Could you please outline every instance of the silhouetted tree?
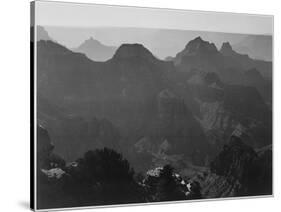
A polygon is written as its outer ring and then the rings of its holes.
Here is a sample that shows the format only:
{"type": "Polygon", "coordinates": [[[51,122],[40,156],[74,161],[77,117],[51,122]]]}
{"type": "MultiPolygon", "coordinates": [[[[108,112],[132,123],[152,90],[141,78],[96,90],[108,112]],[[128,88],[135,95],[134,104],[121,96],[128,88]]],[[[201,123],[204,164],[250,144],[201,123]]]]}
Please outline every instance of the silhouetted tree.
{"type": "Polygon", "coordinates": [[[142,196],[141,188],[135,181],[133,177],[134,175],[134,170],[130,166],[128,161],[124,159],[121,154],[111,149],[105,148],[86,152],[83,158],[77,159],[77,166],[68,171],[73,178],[69,185],[69,190],[79,201],[80,206],[81,205],[115,204],[141,202],[145,199],[142,196]]]}
{"type": "Polygon", "coordinates": [[[83,172],[87,173],[87,177],[88,177],[92,180],[103,182],[114,181],[128,181],[132,180],[134,174],[134,170],[130,168],[129,162],[127,160],[123,159],[122,155],[118,153],[111,149],[106,148],[102,149],[98,149],[94,151],[90,151],[86,152],[83,158],[79,161],[79,165],[83,172]]]}

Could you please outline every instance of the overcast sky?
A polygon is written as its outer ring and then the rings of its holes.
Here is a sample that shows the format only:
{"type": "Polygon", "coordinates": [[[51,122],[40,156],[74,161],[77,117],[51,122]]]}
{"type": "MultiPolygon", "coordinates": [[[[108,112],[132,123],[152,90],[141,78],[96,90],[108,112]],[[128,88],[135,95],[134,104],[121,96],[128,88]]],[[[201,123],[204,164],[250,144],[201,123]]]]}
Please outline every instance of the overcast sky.
{"type": "Polygon", "coordinates": [[[192,30],[210,31],[235,33],[254,34],[272,34],[273,29],[272,16],[226,13],[204,12],[180,10],[146,8],[117,6],[111,6],[91,4],[86,4],[40,1],[36,1],[36,11],[35,15],[37,25],[67,26],[71,27],[131,27],[154,28],[192,30]]]}
{"type": "Polygon", "coordinates": [[[161,59],[163,59],[167,56],[173,56],[184,48],[188,42],[198,36],[213,43],[219,48],[223,42],[227,41],[233,44],[239,43],[249,35],[272,35],[273,27],[273,21],[272,16],[226,13],[204,12],[180,10],[146,8],[102,5],[92,4],[83,4],[59,2],[37,1],[35,5],[35,15],[36,25],[44,26],[51,38],[71,49],[77,47],[91,36],[106,45],[111,45],[117,47],[123,43],[141,43],[161,59]]]}

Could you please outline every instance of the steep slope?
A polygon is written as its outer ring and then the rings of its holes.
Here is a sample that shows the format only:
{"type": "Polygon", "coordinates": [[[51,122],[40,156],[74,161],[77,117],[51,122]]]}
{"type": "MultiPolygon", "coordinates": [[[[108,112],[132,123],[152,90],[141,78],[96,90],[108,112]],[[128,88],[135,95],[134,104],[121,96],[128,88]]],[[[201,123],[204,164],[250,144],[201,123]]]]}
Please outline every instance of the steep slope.
{"type": "Polygon", "coordinates": [[[194,75],[188,82],[189,90],[191,90],[192,95],[197,101],[197,106],[200,112],[196,115],[204,130],[208,141],[212,144],[215,153],[225,144],[225,140],[231,135],[233,131],[238,131],[246,135],[245,142],[254,147],[259,147],[270,144],[272,140],[271,124],[272,120],[272,113],[260,95],[255,88],[241,85],[229,85],[222,82],[216,73],[205,73],[198,75],[194,75]]]}
{"type": "Polygon", "coordinates": [[[96,40],[92,37],[90,37],[90,38],[84,41],[81,45],[74,49],[73,50],[74,52],[78,52],[83,53],[89,58],[94,61],[105,61],[111,59],[115,52],[117,48],[112,46],[107,46],[96,40]]]}

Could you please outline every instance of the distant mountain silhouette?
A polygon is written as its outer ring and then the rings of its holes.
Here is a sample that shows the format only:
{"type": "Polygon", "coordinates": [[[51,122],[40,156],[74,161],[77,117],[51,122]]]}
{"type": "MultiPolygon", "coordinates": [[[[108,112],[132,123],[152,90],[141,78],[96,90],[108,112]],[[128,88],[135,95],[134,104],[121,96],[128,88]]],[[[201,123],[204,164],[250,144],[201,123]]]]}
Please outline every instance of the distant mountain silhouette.
{"type": "Polygon", "coordinates": [[[207,41],[205,41],[200,37],[196,37],[196,38],[188,42],[184,49],[176,55],[175,59],[174,60],[176,66],[182,66],[186,65],[185,70],[183,71],[188,71],[194,68],[203,70],[205,69],[209,69],[210,71],[213,69],[217,69],[224,66],[224,61],[221,61],[222,55],[217,49],[214,43],[211,43],[207,41]]]}
{"type": "Polygon", "coordinates": [[[92,60],[97,61],[105,61],[111,58],[114,54],[117,48],[112,46],[107,46],[103,44],[97,40],[92,37],[90,37],[90,38],[86,40],[78,47],[74,49],[73,50],[73,51],[83,53],[89,58],[92,60]]]}
{"type": "Polygon", "coordinates": [[[221,53],[226,56],[235,56],[239,55],[239,54],[235,52],[232,48],[232,47],[229,42],[224,42],[222,45],[221,49],[220,50],[221,53]]]}
{"type": "Polygon", "coordinates": [[[44,27],[40,26],[37,26],[37,41],[44,40],[53,40],[49,35],[47,31],[46,31],[44,27]]]}
{"type": "Polygon", "coordinates": [[[267,80],[271,80],[272,68],[272,63],[264,61],[251,59],[248,55],[243,55],[236,52],[232,49],[231,45],[227,42],[223,43],[221,50],[219,51],[213,43],[209,43],[208,41],[204,41],[201,37],[197,37],[189,42],[186,46],[182,51],[178,53],[174,59],[170,58],[172,60],[179,71],[184,72],[191,74],[197,72],[213,72],[217,73],[222,80],[227,83],[234,84],[245,84],[245,79],[244,72],[255,67],[263,76],[267,80]]]}
{"type": "Polygon", "coordinates": [[[270,79],[271,77],[272,72],[271,71],[272,67],[272,63],[270,62],[250,58],[247,54],[242,54],[235,52],[229,42],[224,42],[226,43],[223,43],[221,48],[220,51],[223,55],[232,58],[236,63],[241,64],[241,65],[244,70],[252,69],[254,68],[260,71],[261,74],[266,78],[270,79]]]}
{"type": "Polygon", "coordinates": [[[241,41],[233,45],[233,49],[238,52],[242,54],[246,54],[250,55],[255,59],[261,60],[272,61],[272,36],[262,35],[250,35],[252,36],[248,36],[241,41]]]}
{"type": "Polygon", "coordinates": [[[260,93],[266,102],[271,102],[272,96],[272,79],[271,81],[272,73],[272,63],[270,62],[259,60],[255,60],[249,57],[248,55],[244,54],[240,54],[233,50],[233,49],[229,42],[224,42],[221,47],[220,51],[225,57],[229,58],[236,63],[241,65],[243,70],[243,74],[241,77],[240,82],[237,82],[237,83],[249,86],[252,86],[256,88],[260,93]]]}
{"type": "Polygon", "coordinates": [[[142,45],[140,44],[122,44],[118,49],[115,54],[114,57],[116,59],[132,59],[136,58],[148,60],[148,61],[157,60],[156,57],[154,57],[152,53],[142,45]]]}
{"type": "Polygon", "coordinates": [[[205,41],[201,37],[197,37],[189,42],[182,51],[177,54],[174,60],[175,66],[181,71],[190,73],[195,71],[196,72],[215,72],[219,74],[220,78],[224,81],[228,83],[237,83],[241,81],[242,75],[242,69],[243,71],[242,65],[233,60],[231,57],[226,57],[216,48],[215,44],[205,41]]]}

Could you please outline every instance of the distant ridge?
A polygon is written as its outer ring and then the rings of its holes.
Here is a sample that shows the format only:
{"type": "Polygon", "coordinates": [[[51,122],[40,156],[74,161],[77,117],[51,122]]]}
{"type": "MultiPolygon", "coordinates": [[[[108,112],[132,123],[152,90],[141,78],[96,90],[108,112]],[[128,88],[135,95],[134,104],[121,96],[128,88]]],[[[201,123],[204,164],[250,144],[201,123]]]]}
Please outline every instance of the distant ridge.
{"type": "Polygon", "coordinates": [[[78,47],[73,49],[73,51],[83,53],[90,59],[96,61],[105,61],[112,58],[117,48],[112,46],[107,46],[103,44],[99,41],[95,39],[92,37],[90,37],[90,38],[86,40],[78,47]]]}
{"type": "Polygon", "coordinates": [[[233,48],[229,42],[224,42],[221,47],[220,52],[225,56],[231,58],[237,63],[241,64],[243,69],[245,70],[252,69],[256,69],[266,78],[271,78],[271,75],[272,63],[268,61],[260,60],[251,58],[248,54],[243,54],[236,51],[233,48]]]}
{"type": "Polygon", "coordinates": [[[229,42],[224,42],[222,45],[221,49],[220,50],[221,53],[226,56],[232,56],[237,54],[232,48],[232,47],[229,42]]]}
{"type": "Polygon", "coordinates": [[[205,72],[220,72],[220,77],[224,78],[228,82],[234,83],[239,83],[241,80],[241,73],[249,69],[255,68],[266,78],[270,79],[271,75],[272,63],[267,61],[252,59],[246,54],[240,54],[234,50],[229,42],[224,42],[220,50],[218,50],[214,43],[211,43],[202,39],[201,37],[196,37],[196,38],[188,42],[184,49],[176,55],[176,56],[173,60],[175,65],[182,71],[187,72],[194,70],[199,70],[205,72]]]}
{"type": "Polygon", "coordinates": [[[189,42],[188,43],[185,48],[181,53],[185,55],[188,54],[188,55],[205,54],[214,54],[218,53],[218,51],[214,43],[211,43],[207,41],[205,41],[199,36],[189,42]]]}
{"type": "Polygon", "coordinates": [[[44,27],[40,26],[37,26],[37,41],[44,40],[49,40],[53,41],[53,40],[49,35],[47,31],[46,31],[44,27]]]}
{"type": "Polygon", "coordinates": [[[252,36],[248,36],[238,43],[237,43],[233,45],[233,49],[239,53],[244,54],[248,54],[251,58],[255,59],[268,61],[272,61],[272,36],[270,35],[250,35],[252,36]]]}
{"type": "Polygon", "coordinates": [[[113,58],[124,59],[137,58],[141,58],[151,60],[153,60],[157,58],[146,48],[141,44],[137,44],[137,43],[135,44],[122,44],[117,50],[113,58]]]}

